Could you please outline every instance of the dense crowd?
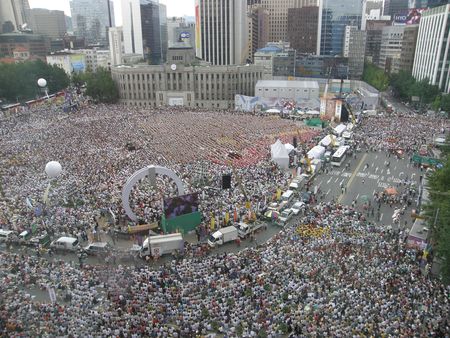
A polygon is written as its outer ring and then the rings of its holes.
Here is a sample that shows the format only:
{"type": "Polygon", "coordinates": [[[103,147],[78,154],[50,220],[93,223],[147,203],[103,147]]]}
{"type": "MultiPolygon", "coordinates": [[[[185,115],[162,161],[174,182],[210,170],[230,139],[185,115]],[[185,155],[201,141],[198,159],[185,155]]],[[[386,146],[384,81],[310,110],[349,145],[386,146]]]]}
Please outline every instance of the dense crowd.
{"type": "MultiPolygon", "coordinates": [[[[269,337],[375,336],[408,337],[413,336],[442,337],[450,332],[449,301],[450,289],[423,272],[422,256],[405,246],[406,230],[367,222],[358,208],[331,203],[312,203],[292,222],[266,243],[234,253],[179,258],[162,265],[86,265],[82,268],[59,259],[0,251],[0,333],[12,337],[109,337],[192,337],[220,332],[226,337],[254,337],[265,334],[269,337]],[[29,290],[53,290],[57,291],[55,303],[34,301],[29,290]]],[[[269,146],[277,135],[285,139],[297,134],[305,150],[323,137],[316,132],[300,129],[289,121],[227,112],[216,113],[165,108],[150,111],[117,106],[86,106],[71,114],[63,114],[55,107],[40,107],[19,117],[2,119],[0,146],[2,173],[1,227],[19,230],[35,222],[41,227],[75,234],[92,226],[93,216],[99,209],[109,209],[122,216],[119,197],[122,185],[131,173],[148,164],[164,165],[179,173],[189,192],[200,191],[202,211],[206,220],[226,210],[246,213],[244,193],[256,204],[273,195],[276,189],[287,184],[290,174],[282,171],[267,159],[269,146]],[[50,202],[45,217],[25,203],[27,197],[37,207],[48,182],[42,169],[49,160],[59,160],[64,168],[62,175],[51,184],[50,202]],[[241,183],[230,190],[218,189],[222,174],[231,172],[241,178],[241,183]],[[228,158],[230,150],[241,156],[228,158]],[[235,159],[234,169],[228,164],[235,159]],[[210,186],[205,189],[203,179],[210,186]]],[[[412,151],[421,146],[423,138],[448,127],[443,121],[420,117],[397,116],[400,122],[395,118],[365,118],[354,131],[357,147],[386,149],[395,134],[397,147],[412,151]],[[412,122],[416,128],[403,126],[412,122]]],[[[157,218],[162,196],[144,181],[132,193],[132,203],[142,220],[148,221],[157,218]]],[[[176,188],[167,180],[159,178],[159,185],[170,191],[176,188]]],[[[407,186],[400,195],[410,196],[407,186]]],[[[400,199],[397,204],[407,203],[407,199],[400,199]]]]}
{"type": "MultiPolygon", "coordinates": [[[[223,192],[219,189],[210,189],[201,194],[201,205],[205,220],[224,208],[242,210],[242,188],[247,189],[257,203],[262,202],[264,194],[271,194],[279,186],[285,185],[289,176],[275,168],[268,160],[268,146],[278,137],[286,139],[295,136],[301,141],[307,141],[318,133],[285,120],[247,115],[230,111],[217,113],[179,108],[142,109],[133,107],[94,105],[87,105],[68,115],[56,106],[39,107],[23,113],[18,117],[4,118],[1,122],[2,137],[0,147],[4,199],[0,207],[0,221],[4,227],[20,231],[35,224],[59,233],[78,235],[95,225],[94,216],[101,210],[111,210],[118,220],[125,218],[120,199],[122,189],[128,177],[137,170],[151,164],[166,166],[176,172],[183,180],[187,192],[201,191],[198,182],[207,183],[213,188],[219,188],[222,174],[233,172],[235,182],[242,182],[241,186],[234,185],[231,191],[223,192]],[[43,196],[49,182],[43,170],[49,160],[59,161],[64,169],[61,176],[51,182],[48,204],[43,204],[43,196]],[[259,179],[258,187],[254,185],[255,178],[259,179]],[[27,198],[32,207],[26,203],[27,198]]],[[[159,220],[162,208],[162,194],[173,195],[176,191],[172,181],[163,177],[158,179],[157,190],[153,189],[145,180],[135,187],[131,196],[131,205],[143,223],[150,223],[159,220]]]]}
{"type": "Polygon", "coordinates": [[[0,306],[0,329],[12,336],[61,336],[77,337],[98,336],[135,337],[141,336],[162,337],[188,337],[220,331],[230,337],[252,337],[264,332],[274,337],[290,333],[294,336],[387,336],[406,337],[415,336],[442,337],[449,329],[449,291],[438,281],[422,276],[414,251],[405,250],[403,232],[397,233],[384,226],[375,226],[360,220],[362,215],[352,208],[329,204],[319,204],[308,209],[306,214],[259,248],[245,249],[237,254],[222,254],[200,258],[175,260],[159,268],[122,266],[110,270],[100,267],[88,267],[81,270],[65,262],[2,253],[0,262],[2,302],[0,306]],[[57,291],[57,304],[41,304],[28,297],[22,288],[41,288],[54,287],[57,291]],[[316,227],[326,227],[331,230],[319,237],[304,237],[296,231],[304,222],[316,227]]]}

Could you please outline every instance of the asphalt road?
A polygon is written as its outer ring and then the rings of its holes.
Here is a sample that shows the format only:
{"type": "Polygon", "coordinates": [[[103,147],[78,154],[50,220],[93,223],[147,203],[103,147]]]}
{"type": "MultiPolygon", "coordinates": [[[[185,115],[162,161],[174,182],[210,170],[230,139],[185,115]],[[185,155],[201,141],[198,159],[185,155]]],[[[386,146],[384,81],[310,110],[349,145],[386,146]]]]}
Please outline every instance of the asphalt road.
{"type": "MultiPolygon", "coordinates": [[[[362,208],[362,204],[367,201],[375,203],[373,197],[375,192],[380,192],[389,187],[394,187],[400,192],[404,189],[404,185],[400,184],[405,180],[415,181],[416,186],[419,186],[420,177],[423,173],[409,162],[409,156],[403,159],[399,159],[393,156],[389,156],[382,152],[361,152],[356,154],[356,159],[352,157],[347,158],[341,167],[335,167],[328,165],[328,173],[322,173],[315,180],[310,190],[314,191],[320,188],[321,193],[325,194],[322,200],[327,201],[333,200],[345,205],[351,205],[353,201],[356,201],[356,206],[362,208]],[[350,167],[346,168],[348,162],[350,167]],[[386,165],[389,160],[389,166],[386,165]]],[[[395,206],[391,207],[382,203],[379,216],[375,213],[373,217],[369,214],[369,218],[377,223],[387,225],[392,224],[392,216],[395,210],[395,206]]],[[[402,218],[401,222],[403,225],[406,220],[409,227],[413,225],[410,216],[410,211],[416,206],[414,202],[402,218]]]]}

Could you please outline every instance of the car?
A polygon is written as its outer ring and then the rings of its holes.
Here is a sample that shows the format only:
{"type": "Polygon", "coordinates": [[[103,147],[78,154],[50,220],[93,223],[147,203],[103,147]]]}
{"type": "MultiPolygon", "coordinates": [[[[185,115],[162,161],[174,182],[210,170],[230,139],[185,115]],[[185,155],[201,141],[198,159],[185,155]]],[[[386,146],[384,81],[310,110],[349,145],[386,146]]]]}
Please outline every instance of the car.
{"type": "Polygon", "coordinates": [[[110,253],[111,248],[108,242],[93,242],[84,248],[84,252],[85,252],[89,255],[106,255],[110,253]]]}
{"type": "Polygon", "coordinates": [[[294,215],[298,215],[303,208],[305,204],[305,203],[301,201],[296,201],[298,202],[295,202],[293,206],[292,205],[291,209],[294,215]]]}
{"type": "Polygon", "coordinates": [[[15,241],[17,238],[17,236],[15,232],[10,230],[6,230],[0,229],[0,242],[4,242],[6,243],[15,241]]]}
{"type": "Polygon", "coordinates": [[[78,251],[79,247],[79,243],[77,238],[71,237],[65,237],[65,236],[53,241],[49,246],[57,251],[70,251],[74,252],[78,251]]]}
{"type": "Polygon", "coordinates": [[[283,225],[287,224],[292,217],[293,217],[293,213],[292,209],[285,209],[280,215],[278,219],[278,223],[281,225],[283,225]]]}

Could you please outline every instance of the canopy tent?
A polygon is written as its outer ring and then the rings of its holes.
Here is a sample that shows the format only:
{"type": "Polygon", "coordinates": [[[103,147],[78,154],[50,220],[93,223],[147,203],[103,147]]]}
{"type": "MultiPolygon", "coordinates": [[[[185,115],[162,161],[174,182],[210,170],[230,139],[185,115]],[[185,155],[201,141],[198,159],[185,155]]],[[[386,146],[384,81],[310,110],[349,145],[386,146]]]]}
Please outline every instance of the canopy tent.
{"type": "Polygon", "coordinates": [[[331,139],[330,135],[328,135],[324,137],[319,143],[321,145],[325,147],[327,147],[332,143],[332,139],[331,139]]]}
{"type": "Polygon", "coordinates": [[[393,187],[389,187],[385,189],[385,193],[388,195],[396,195],[398,193],[396,189],[393,187]]]}
{"type": "Polygon", "coordinates": [[[314,147],[307,153],[307,157],[311,159],[321,159],[325,153],[326,150],[325,147],[318,145],[314,147]]]}
{"type": "Polygon", "coordinates": [[[289,156],[288,152],[282,142],[278,139],[272,146],[271,144],[271,156],[272,160],[276,163],[282,168],[287,169],[289,166],[289,156]]]}
{"type": "Polygon", "coordinates": [[[273,109],[266,110],[266,113],[269,113],[271,114],[278,113],[279,115],[280,111],[281,110],[277,109],[271,108],[273,109]]]}
{"type": "Polygon", "coordinates": [[[305,113],[308,115],[320,115],[320,112],[316,110],[310,110],[305,113]]]}
{"type": "Polygon", "coordinates": [[[335,127],[333,131],[339,136],[347,129],[346,125],[342,124],[341,124],[336,127],[335,127]]]}
{"type": "Polygon", "coordinates": [[[292,145],[288,143],[286,144],[284,144],[284,146],[288,152],[289,153],[296,148],[292,145]]]}

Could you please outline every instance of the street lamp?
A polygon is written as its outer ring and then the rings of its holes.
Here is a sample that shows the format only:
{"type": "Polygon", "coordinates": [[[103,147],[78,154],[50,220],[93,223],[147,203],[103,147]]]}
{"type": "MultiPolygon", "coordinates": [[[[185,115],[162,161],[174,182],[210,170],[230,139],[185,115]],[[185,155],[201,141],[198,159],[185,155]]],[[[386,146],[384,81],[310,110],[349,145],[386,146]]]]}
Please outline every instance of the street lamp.
{"type": "Polygon", "coordinates": [[[47,85],[47,81],[43,78],[39,78],[37,82],[38,86],[42,89],[40,90],[44,90],[46,95],[47,99],[49,98],[47,85]]]}

